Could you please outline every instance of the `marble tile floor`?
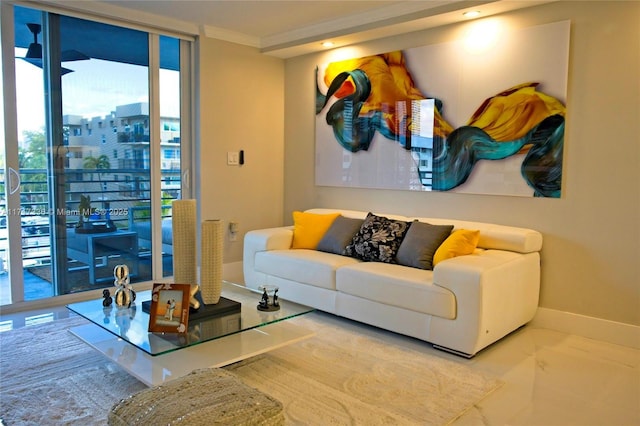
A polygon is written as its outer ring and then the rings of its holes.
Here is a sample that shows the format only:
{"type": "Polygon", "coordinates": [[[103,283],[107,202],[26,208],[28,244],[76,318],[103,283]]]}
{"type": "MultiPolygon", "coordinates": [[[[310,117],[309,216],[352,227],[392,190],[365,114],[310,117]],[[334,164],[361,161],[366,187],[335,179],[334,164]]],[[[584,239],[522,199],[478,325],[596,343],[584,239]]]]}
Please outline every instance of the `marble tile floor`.
{"type": "MultiPolygon", "coordinates": [[[[436,350],[426,343],[324,313],[315,313],[339,325],[381,339],[389,343],[432,354],[470,367],[475,370],[501,379],[505,384],[495,391],[452,423],[456,426],[486,425],[585,426],[625,426],[640,425],[640,350],[585,338],[550,330],[525,326],[483,351],[470,360],[436,350]]],[[[21,327],[69,316],[65,307],[0,316],[1,330],[21,327]]]]}

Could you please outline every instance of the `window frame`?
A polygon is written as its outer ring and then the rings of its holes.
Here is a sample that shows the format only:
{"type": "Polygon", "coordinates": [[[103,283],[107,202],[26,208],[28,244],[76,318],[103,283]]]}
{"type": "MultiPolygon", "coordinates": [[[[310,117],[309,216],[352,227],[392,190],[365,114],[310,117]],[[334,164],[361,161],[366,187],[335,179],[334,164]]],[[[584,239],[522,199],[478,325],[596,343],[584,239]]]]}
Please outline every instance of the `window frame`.
{"type": "MultiPolygon", "coordinates": [[[[2,135],[5,142],[5,178],[10,179],[9,164],[17,164],[17,129],[14,21],[14,5],[62,15],[143,31],[149,35],[149,118],[144,124],[159,123],[151,127],[149,149],[151,158],[150,169],[153,218],[161,218],[161,174],[159,74],[160,36],[178,38],[180,45],[180,98],[181,198],[192,198],[196,192],[192,187],[195,159],[192,154],[195,150],[195,59],[197,31],[177,32],[173,29],[165,29],[153,23],[126,21],[118,19],[118,14],[112,6],[99,7],[98,13],[68,9],[54,4],[36,4],[10,0],[0,3],[0,35],[2,83],[0,108],[3,114],[2,135]]],[[[63,301],[85,300],[93,298],[102,293],[101,289],[24,302],[24,280],[22,274],[22,256],[8,256],[9,270],[14,271],[11,277],[12,304],[2,306],[3,310],[8,313],[34,306],[42,307],[59,305],[63,301]]],[[[9,252],[21,252],[20,217],[7,217],[9,252]]],[[[162,278],[162,258],[154,255],[151,281],[136,284],[136,286],[148,286],[155,280],[162,278]]],[[[7,190],[6,199],[7,207],[20,204],[19,196],[13,197],[7,190]]],[[[162,252],[162,238],[154,238],[153,254],[162,252]]],[[[152,222],[154,235],[161,235],[161,224],[159,219],[152,222]]],[[[195,30],[198,27],[179,25],[174,27],[195,30]]],[[[86,131],[90,134],[92,130],[87,123],[86,131]]],[[[83,129],[79,127],[78,132],[83,133],[83,129]]]]}

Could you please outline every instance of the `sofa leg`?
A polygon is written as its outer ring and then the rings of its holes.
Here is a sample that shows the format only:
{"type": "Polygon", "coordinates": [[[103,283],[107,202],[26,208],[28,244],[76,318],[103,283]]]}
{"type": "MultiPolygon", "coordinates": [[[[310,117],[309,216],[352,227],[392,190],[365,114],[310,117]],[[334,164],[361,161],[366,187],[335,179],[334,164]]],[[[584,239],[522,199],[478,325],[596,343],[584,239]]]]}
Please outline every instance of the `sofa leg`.
{"type": "Polygon", "coordinates": [[[476,354],[469,354],[452,349],[438,345],[434,344],[431,345],[436,349],[451,353],[455,355],[456,355],[469,359],[473,358],[476,354]]]}

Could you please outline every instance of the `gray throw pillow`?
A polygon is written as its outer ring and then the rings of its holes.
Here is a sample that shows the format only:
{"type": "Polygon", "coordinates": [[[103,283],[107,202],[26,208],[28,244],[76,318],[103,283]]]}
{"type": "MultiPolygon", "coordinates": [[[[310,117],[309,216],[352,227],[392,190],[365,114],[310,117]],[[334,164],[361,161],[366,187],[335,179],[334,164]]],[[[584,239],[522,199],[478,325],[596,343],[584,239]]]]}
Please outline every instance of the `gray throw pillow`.
{"type": "Polygon", "coordinates": [[[364,220],[355,218],[349,218],[342,216],[338,216],[334,221],[318,244],[316,249],[320,251],[343,255],[346,247],[351,241],[353,237],[360,228],[364,220]]]}
{"type": "Polygon", "coordinates": [[[358,232],[354,236],[350,244],[345,248],[345,255],[367,261],[372,261],[390,263],[396,263],[396,254],[401,243],[409,227],[410,222],[389,219],[383,216],[379,216],[369,213],[358,232]]]}
{"type": "Polygon", "coordinates": [[[434,254],[438,248],[450,234],[454,225],[434,225],[417,221],[413,221],[398,250],[396,257],[399,264],[416,268],[430,270],[434,269],[432,263],[434,254]]]}

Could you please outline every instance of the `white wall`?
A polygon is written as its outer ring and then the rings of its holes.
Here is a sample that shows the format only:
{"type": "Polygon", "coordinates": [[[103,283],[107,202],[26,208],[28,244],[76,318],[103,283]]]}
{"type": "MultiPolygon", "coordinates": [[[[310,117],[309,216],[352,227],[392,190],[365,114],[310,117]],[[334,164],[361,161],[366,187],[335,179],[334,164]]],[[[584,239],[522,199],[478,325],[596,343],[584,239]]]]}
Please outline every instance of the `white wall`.
{"type": "Polygon", "coordinates": [[[199,130],[200,134],[196,160],[199,166],[196,172],[197,197],[200,201],[201,220],[212,219],[222,219],[227,226],[231,220],[240,223],[236,243],[225,238],[224,264],[229,264],[242,260],[242,239],[247,230],[281,225],[283,200],[284,100],[284,61],[260,54],[257,49],[208,38],[202,36],[199,45],[199,130]],[[245,150],[245,164],[241,166],[227,166],[227,152],[245,150]]]}
{"type": "MultiPolygon", "coordinates": [[[[316,64],[331,61],[333,53],[313,54],[287,60],[285,71],[285,97],[284,206],[282,222],[291,223],[291,211],[315,207],[336,207],[415,215],[487,221],[533,228],[543,232],[541,307],[636,325],[640,325],[640,23],[640,2],[572,2],[547,4],[502,15],[514,28],[525,27],[566,20],[571,20],[570,63],[564,159],[563,194],[561,199],[541,199],[500,196],[316,187],[314,183],[314,69],[316,64]]],[[[350,48],[356,57],[400,49],[455,40],[467,24],[459,24],[377,40],[350,48]]]]}

